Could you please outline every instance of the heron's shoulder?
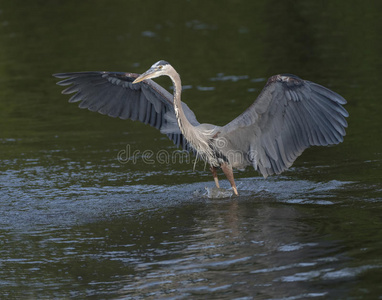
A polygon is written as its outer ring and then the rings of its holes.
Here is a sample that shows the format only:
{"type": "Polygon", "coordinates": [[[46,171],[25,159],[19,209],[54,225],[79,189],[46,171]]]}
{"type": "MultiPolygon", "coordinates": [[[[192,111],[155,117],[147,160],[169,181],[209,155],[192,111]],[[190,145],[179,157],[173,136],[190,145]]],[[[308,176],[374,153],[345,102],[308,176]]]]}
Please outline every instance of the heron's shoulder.
{"type": "Polygon", "coordinates": [[[216,125],[205,123],[203,123],[196,126],[198,130],[199,130],[209,135],[213,135],[221,129],[221,127],[216,125]]]}
{"type": "Polygon", "coordinates": [[[305,82],[306,81],[297,76],[292,74],[279,74],[277,75],[271,76],[268,80],[266,84],[266,86],[269,86],[276,83],[280,83],[289,87],[296,86],[300,86],[304,84],[305,82]]]}

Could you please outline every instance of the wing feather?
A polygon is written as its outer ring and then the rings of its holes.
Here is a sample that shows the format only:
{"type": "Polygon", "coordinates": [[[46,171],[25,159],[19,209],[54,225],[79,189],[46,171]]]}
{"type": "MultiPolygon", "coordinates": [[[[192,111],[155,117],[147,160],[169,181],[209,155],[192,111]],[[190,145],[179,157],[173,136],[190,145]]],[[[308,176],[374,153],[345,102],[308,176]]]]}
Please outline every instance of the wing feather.
{"type": "MultiPolygon", "coordinates": [[[[181,146],[187,150],[191,150],[191,147],[182,135],[176,122],[173,122],[169,125],[167,120],[176,120],[173,104],[173,96],[167,91],[150,79],[136,84],[131,84],[140,74],[116,72],[76,72],[72,73],[64,73],[54,74],[55,77],[63,79],[56,84],[67,87],[61,92],[64,94],[70,94],[75,93],[69,100],[69,102],[79,102],[79,108],[85,108],[113,117],[117,117],[124,119],[138,120],[143,123],[148,124],[160,130],[165,129],[165,133],[177,146],[181,146]]],[[[199,123],[194,114],[185,103],[182,103],[183,109],[186,116],[192,125],[197,126],[199,123]]]]}
{"type": "Polygon", "coordinates": [[[290,167],[299,155],[307,148],[314,145],[323,146],[341,143],[345,134],[347,112],[342,105],[347,103],[342,96],[322,86],[312,82],[303,80],[293,75],[277,75],[271,77],[255,102],[244,112],[230,123],[221,128],[220,137],[226,138],[230,149],[240,153],[240,159],[229,161],[233,166],[240,168],[251,165],[265,177],[274,174],[278,174],[290,167]]]}

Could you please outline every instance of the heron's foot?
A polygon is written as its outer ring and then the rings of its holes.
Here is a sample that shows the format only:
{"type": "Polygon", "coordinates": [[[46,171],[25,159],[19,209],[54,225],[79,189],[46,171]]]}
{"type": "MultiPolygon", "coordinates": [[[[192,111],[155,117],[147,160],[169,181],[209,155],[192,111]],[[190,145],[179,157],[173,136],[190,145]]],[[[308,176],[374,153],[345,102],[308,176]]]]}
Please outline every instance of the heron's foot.
{"type": "Polygon", "coordinates": [[[206,187],[207,194],[207,198],[211,199],[215,199],[230,198],[234,194],[233,190],[229,189],[228,189],[213,187],[212,188],[206,187]]]}
{"type": "Polygon", "coordinates": [[[233,191],[236,196],[239,196],[236,186],[232,186],[233,191]]]}
{"type": "Polygon", "coordinates": [[[233,171],[231,166],[225,163],[224,162],[221,166],[221,167],[223,171],[230,183],[233,191],[236,196],[238,196],[239,195],[237,189],[234,179],[233,171]]]}
{"type": "Polygon", "coordinates": [[[212,166],[210,166],[210,170],[213,176],[215,183],[216,187],[219,188],[220,188],[219,182],[218,180],[217,171],[216,167],[212,166]]]}

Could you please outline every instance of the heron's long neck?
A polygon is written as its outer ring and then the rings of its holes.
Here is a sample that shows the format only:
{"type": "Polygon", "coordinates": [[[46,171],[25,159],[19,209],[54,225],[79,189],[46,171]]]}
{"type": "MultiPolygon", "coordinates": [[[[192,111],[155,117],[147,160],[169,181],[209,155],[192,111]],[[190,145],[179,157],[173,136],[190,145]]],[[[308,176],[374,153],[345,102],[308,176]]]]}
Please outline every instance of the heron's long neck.
{"type": "Polygon", "coordinates": [[[172,73],[170,77],[173,83],[174,87],[174,108],[176,116],[176,117],[180,130],[187,140],[191,140],[190,133],[191,132],[188,132],[187,128],[192,128],[194,127],[188,120],[184,113],[181,102],[181,89],[182,91],[181,80],[179,74],[173,69],[172,73]]]}
{"type": "Polygon", "coordinates": [[[179,74],[173,69],[170,76],[174,86],[174,108],[176,116],[177,121],[181,132],[186,139],[189,144],[193,147],[202,158],[210,162],[211,164],[216,165],[217,163],[215,159],[211,148],[207,141],[209,137],[197,127],[193,126],[189,121],[184,113],[181,102],[181,82],[179,74]]]}

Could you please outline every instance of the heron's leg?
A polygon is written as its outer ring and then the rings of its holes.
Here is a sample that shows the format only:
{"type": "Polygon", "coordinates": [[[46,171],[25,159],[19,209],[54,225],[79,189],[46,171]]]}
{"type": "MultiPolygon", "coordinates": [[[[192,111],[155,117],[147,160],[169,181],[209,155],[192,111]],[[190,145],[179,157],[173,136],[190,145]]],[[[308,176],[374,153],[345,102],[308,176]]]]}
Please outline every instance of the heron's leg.
{"type": "Polygon", "coordinates": [[[217,188],[220,188],[218,179],[217,174],[216,168],[212,166],[210,166],[210,169],[212,173],[215,183],[217,188]]]}
{"type": "Polygon", "coordinates": [[[238,193],[236,185],[234,179],[232,167],[226,163],[220,164],[223,171],[230,183],[235,194],[236,195],[238,196],[238,193]]]}

